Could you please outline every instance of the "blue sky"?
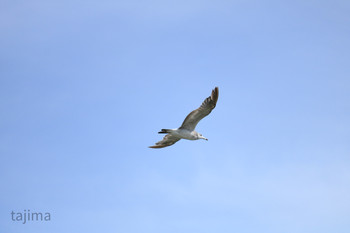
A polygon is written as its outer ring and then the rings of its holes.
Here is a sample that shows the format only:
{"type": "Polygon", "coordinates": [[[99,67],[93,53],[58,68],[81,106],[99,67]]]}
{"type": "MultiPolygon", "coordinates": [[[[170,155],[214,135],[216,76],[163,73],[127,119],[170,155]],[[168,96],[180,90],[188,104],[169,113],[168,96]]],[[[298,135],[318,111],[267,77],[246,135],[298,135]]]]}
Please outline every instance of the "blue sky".
{"type": "Polygon", "coordinates": [[[1,186],[0,209],[0,228],[5,232],[88,232],[158,233],[171,232],[263,232],[272,233],[349,232],[350,200],[350,65],[349,1],[133,1],[38,1],[1,1],[0,6],[0,182],[1,186]],[[188,113],[199,106],[216,85],[220,88],[219,102],[212,114],[200,122],[196,129],[210,140],[180,141],[173,146],[159,150],[147,148],[163,136],[156,133],[162,128],[177,128],[188,113]],[[11,221],[11,211],[20,212],[25,210],[51,213],[51,221],[23,223],[11,221]]]}

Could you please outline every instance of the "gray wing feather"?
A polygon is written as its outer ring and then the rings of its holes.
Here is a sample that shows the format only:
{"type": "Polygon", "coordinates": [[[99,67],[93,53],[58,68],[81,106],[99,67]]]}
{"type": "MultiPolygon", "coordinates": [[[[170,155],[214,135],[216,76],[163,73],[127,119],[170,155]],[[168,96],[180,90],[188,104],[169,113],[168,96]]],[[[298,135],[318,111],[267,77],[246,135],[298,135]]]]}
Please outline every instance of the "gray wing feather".
{"type": "Polygon", "coordinates": [[[205,117],[205,116],[209,115],[211,111],[215,108],[218,98],[218,96],[219,92],[218,87],[215,87],[210,96],[204,100],[204,101],[199,108],[191,112],[185,119],[180,128],[182,129],[186,129],[192,131],[194,130],[199,121],[205,117]]]}
{"type": "Polygon", "coordinates": [[[174,144],[182,138],[180,138],[170,134],[166,134],[168,135],[165,135],[163,139],[160,141],[154,144],[156,145],[153,146],[148,147],[150,148],[161,148],[173,145],[174,144]]]}

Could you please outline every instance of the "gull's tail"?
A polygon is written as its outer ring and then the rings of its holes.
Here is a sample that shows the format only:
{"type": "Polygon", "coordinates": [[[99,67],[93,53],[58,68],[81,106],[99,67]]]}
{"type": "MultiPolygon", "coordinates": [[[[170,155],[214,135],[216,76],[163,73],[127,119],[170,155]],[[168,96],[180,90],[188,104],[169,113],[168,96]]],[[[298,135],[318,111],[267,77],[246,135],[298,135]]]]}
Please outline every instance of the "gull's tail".
{"type": "Polygon", "coordinates": [[[157,133],[161,134],[165,133],[163,134],[169,133],[173,130],[170,129],[160,129],[162,130],[157,133]]]}

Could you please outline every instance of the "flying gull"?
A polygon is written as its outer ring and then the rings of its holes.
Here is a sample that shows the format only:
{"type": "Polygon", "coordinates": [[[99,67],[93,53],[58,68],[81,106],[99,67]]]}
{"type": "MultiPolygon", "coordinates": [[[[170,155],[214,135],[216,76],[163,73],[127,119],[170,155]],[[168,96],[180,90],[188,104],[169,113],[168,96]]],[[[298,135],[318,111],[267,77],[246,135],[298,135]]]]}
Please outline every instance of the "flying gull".
{"type": "Polygon", "coordinates": [[[218,87],[215,87],[210,96],[204,100],[200,107],[190,113],[185,119],[180,127],[176,129],[161,129],[160,134],[166,134],[162,140],[158,142],[153,146],[148,147],[151,148],[161,148],[173,145],[174,144],[181,139],[196,140],[200,139],[209,140],[204,137],[199,133],[194,130],[199,121],[205,117],[210,114],[211,111],[215,108],[218,98],[218,94],[219,92],[218,87]]]}

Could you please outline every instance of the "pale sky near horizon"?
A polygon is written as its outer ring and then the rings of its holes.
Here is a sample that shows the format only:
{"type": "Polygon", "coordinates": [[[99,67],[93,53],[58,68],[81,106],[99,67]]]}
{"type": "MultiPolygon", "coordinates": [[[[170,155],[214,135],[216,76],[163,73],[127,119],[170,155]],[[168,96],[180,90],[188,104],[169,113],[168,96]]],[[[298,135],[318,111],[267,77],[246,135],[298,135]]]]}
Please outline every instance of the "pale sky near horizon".
{"type": "Polygon", "coordinates": [[[0,216],[0,230],[9,233],[115,232],[130,233],[195,233],[282,233],[348,233],[350,229],[350,65],[350,1],[261,1],[255,0],[241,1],[167,1],[66,1],[4,1],[0,3],[0,216]],[[162,138],[157,132],[162,128],[178,128],[188,113],[199,106],[216,85],[220,90],[219,101],[212,113],[198,124],[197,130],[210,140],[180,141],[170,147],[157,150],[147,148],[162,138]],[[11,220],[11,211],[22,212],[28,210],[35,212],[51,212],[51,221],[21,223],[11,220]]]}

